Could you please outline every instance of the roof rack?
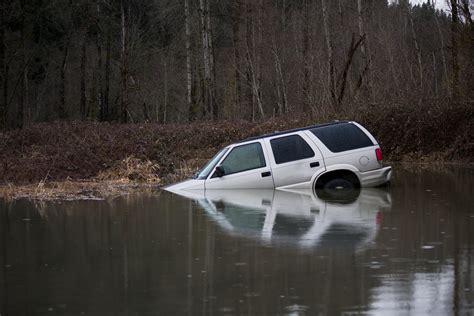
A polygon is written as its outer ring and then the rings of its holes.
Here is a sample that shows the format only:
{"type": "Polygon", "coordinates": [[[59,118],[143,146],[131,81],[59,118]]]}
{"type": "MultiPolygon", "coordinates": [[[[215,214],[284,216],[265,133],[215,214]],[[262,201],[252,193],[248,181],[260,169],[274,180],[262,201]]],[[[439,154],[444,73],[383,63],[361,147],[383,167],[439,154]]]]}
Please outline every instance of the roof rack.
{"type": "Polygon", "coordinates": [[[237,144],[254,140],[262,139],[262,138],[278,136],[287,134],[300,131],[317,128],[320,128],[328,126],[342,124],[342,123],[346,123],[350,122],[346,120],[343,121],[335,120],[332,122],[324,123],[300,128],[296,128],[283,131],[275,131],[275,132],[262,135],[248,138],[238,142],[236,142],[237,144]]]}

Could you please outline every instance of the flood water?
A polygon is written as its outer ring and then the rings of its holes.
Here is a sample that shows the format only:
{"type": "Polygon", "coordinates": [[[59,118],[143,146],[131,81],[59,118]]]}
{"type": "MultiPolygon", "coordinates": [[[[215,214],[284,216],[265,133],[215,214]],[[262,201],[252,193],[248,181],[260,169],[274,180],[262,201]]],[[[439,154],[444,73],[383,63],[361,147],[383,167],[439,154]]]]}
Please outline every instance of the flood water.
{"type": "Polygon", "coordinates": [[[364,189],[350,196],[322,198],[309,192],[253,191],[211,192],[184,197],[165,192],[144,193],[102,201],[39,203],[20,201],[8,204],[0,201],[0,315],[316,315],[320,314],[447,315],[471,315],[474,311],[474,170],[466,167],[444,168],[437,171],[396,167],[391,187],[387,189],[364,189]]]}

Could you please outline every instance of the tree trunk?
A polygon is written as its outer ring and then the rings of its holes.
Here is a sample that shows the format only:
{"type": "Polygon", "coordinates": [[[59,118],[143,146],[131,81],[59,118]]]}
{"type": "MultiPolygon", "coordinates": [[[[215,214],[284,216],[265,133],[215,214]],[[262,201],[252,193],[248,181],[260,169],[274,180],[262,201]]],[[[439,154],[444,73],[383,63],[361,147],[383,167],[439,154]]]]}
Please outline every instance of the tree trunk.
{"type": "Polygon", "coordinates": [[[80,111],[81,119],[85,119],[86,117],[86,105],[87,101],[86,96],[86,69],[87,55],[86,44],[87,32],[85,29],[83,32],[83,37],[81,47],[81,55],[80,78],[80,111]]]}
{"type": "Polygon", "coordinates": [[[128,105],[128,65],[127,54],[128,56],[127,47],[128,43],[127,42],[127,15],[126,0],[122,0],[121,3],[121,90],[121,98],[120,119],[122,123],[127,123],[128,105]]]}
{"type": "Polygon", "coordinates": [[[310,109],[311,107],[310,103],[309,78],[309,30],[310,24],[309,13],[308,0],[304,0],[303,5],[303,65],[303,83],[302,87],[303,95],[303,113],[310,113],[310,109]]]}
{"type": "MultiPolygon", "coordinates": [[[[256,117],[256,111],[258,110],[262,119],[265,119],[265,115],[263,107],[263,103],[261,97],[260,73],[261,69],[261,58],[260,53],[262,36],[261,31],[261,23],[258,23],[257,30],[257,35],[255,36],[254,20],[252,16],[253,13],[251,7],[251,0],[247,1],[247,27],[246,50],[247,72],[247,79],[251,94],[249,95],[249,99],[251,106],[251,118],[253,122],[256,117]],[[258,43],[255,43],[256,36],[258,43]]],[[[258,11],[259,19],[261,16],[261,7],[258,11]]],[[[262,5],[260,0],[258,6],[262,5]]]]}
{"type": "Polygon", "coordinates": [[[327,6],[325,0],[321,0],[322,9],[323,15],[323,22],[325,34],[326,43],[328,56],[328,83],[331,101],[334,106],[337,102],[336,90],[335,81],[335,72],[333,56],[333,50],[331,36],[328,19],[328,11],[327,6]]]}
{"type": "Polygon", "coordinates": [[[203,85],[204,89],[203,93],[204,99],[204,104],[208,114],[210,114],[213,119],[217,119],[219,115],[218,110],[218,105],[215,99],[216,92],[215,89],[215,64],[212,37],[212,30],[210,14],[210,5],[209,0],[199,0],[199,6],[201,25],[201,30],[203,54],[204,76],[204,80],[203,85]]]}
{"type": "Polygon", "coordinates": [[[459,96],[459,73],[458,50],[458,28],[459,20],[458,11],[457,0],[450,0],[451,8],[451,19],[452,17],[451,26],[451,33],[452,39],[451,37],[452,43],[451,42],[452,49],[452,100],[458,100],[459,96]]]}
{"type": "Polygon", "coordinates": [[[446,87],[449,96],[451,94],[449,82],[449,78],[445,53],[445,45],[444,38],[439,22],[438,15],[436,11],[434,11],[434,15],[440,39],[441,45],[440,51],[442,60],[444,76],[446,87]]]}
{"type": "Polygon", "coordinates": [[[62,63],[61,68],[60,80],[59,97],[59,101],[57,111],[58,119],[62,120],[67,118],[66,107],[67,107],[66,102],[66,77],[69,55],[70,51],[71,39],[73,35],[72,22],[75,18],[74,11],[74,5],[72,0],[69,0],[69,6],[70,12],[69,17],[71,21],[70,29],[64,41],[63,46],[64,51],[62,63]]]}
{"type": "Polygon", "coordinates": [[[25,17],[25,0],[20,0],[21,12],[21,58],[20,58],[22,65],[20,78],[21,85],[21,89],[19,97],[17,115],[16,120],[16,124],[15,124],[17,128],[22,128],[24,124],[24,109],[27,102],[27,66],[26,53],[25,22],[26,24],[25,17]]]}
{"type": "Polygon", "coordinates": [[[256,88],[255,95],[262,120],[265,118],[262,95],[262,87],[263,65],[262,61],[263,57],[263,18],[263,0],[259,0],[258,7],[257,32],[257,45],[253,45],[254,52],[253,55],[256,56],[256,62],[257,64],[254,68],[254,73],[256,81],[255,90],[256,88]]]}
{"type": "Polygon", "coordinates": [[[168,56],[168,52],[164,58],[164,66],[163,64],[164,72],[164,92],[163,111],[163,123],[166,123],[167,121],[168,101],[168,56]]]}
{"type": "Polygon", "coordinates": [[[245,78],[248,84],[248,87],[246,95],[248,109],[250,113],[251,120],[254,121],[255,117],[255,103],[254,94],[251,71],[251,60],[250,51],[253,51],[253,39],[254,35],[253,28],[252,7],[251,0],[247,0],[245,4],[246,8],[246,34],[245,43],[246,47],[245,54],[246,67],[245,78]]]}
{"type": "Polygon", "coordinates": [[[185,10],[185,34],[186,56],[186,75],[187,81],[186,85],[187,89],[187,104],[189,113],[188,120],[191,121],[196,118],[196,110],[193,105],[192,98],[192,79],[191,50],[191,40],[190,19],[190,15],[189,0],[184,0],[185,10]]]}
{"type": "Polygon", "coordinates": [[[6,84],[7,80],[6,73],[5,68],[6,70],[5,57],[5,15],[4,0],[0,0],[0,87],[3,91],[2,96],[0,102],[0,130],[6,127],[6,120],[8,96],[6,92],[6,84]]]}
{"type": "Polygon", "coordinates": [[[69,36],[68,37],[65,41],[64,46],[64,52],[61,70],[60,90],[59,92],[60,98],[57,111],[58,116],[60,120],[62,120],[66,118],[66,99],[65,95],[66,85],[66,76],[67,64],[69,52],[70,39],[69,36]]]}
{"type": "Polygon", "coordinates": [[[434,93],[436,100],[438,97],[438,90],[437,69],[435,53],[433,52],[432,51],[432,55],[433,73],[433,77],[434,93]]]}
{"type": "Polygon", "coordinates": [[[96,21],[97,33],[96,41],[97,53],[98,57],[96,75],[97,76],[98,94],[97,99],[99,111],[99,121],[105,121],[104,100],[104,89],[102,81],[102,69],[103,65],[102,42],[102,36],[101,21],[102,17],[100,4],[99,0],[96,0],[96,14],[97,16],[96,21]]]}
{"type": "Polygon", "coordinates": [[[281,64],[280,58],[277,51],[276,43],[274,43],[273,54],[274,55],[275,69],[276,76],[275,80],[277,84],[277,90],[279,94],[278,99],[278,114],[281,115],[287,113],[288,102],[286,82],[285,81],[281,64]]]}
{"type": "Polygon", "coordinates": [[[219,116],[219,109],[218,104],[216,98],[217,93],[216,91],[215,58],[213,40],[211,20],[210,13],[210,0],[206,0],[206,16],[207,32],[208,36],[207,37],[209,45],[209,51],[210,73],[210,96],[213,118],[215,120],[217,120],[219,116]]]}
{"type": "Polygon", "coordinates": [[[411,11],[407,11],[409,18],[411,29],[412,34],[412,38],[414,42],[417,59],[419,75],[419,85],[420,91],[423,91],[423,72],[422,61],[420,45],[419,44],[414,27],[413,17],[411,11]]]}
{"type": "Polygon", "coordinates": [[[107,35],[106,52],[105,58],[104,77],[105,77],[104,84],[104,89],[103,87],[104,92],[103,99],[104,97],[103,106],[104,121],[109,121],[110,106],[109,102],[110,96],[110,82],[111,60],[111,39],[110,30],[107,31],[107,35]]]}
{"type": "Polygon", "coordinates": [[[241,85],[240,64],[241,60],[240,53],[240,24],[241,4],[240,0],[235,2],[234,6],[233,25],[233,42],[234,64],[234,79],[235,83],[234,96],[234,115],[240,117],[242,111],[236,110],[241,108],[241,99],[242,89],[241,85]]]}
{"type": "Polygon", "coordinates": [[[211,67],[210,54],[209,39],[209,35],[207,27],[207,5],[206,0],[199,0],[200,8],[201,29],[202,43],[203,55],[204,77],[204,82],[203,86],[204,90],[203,92],[204,100],[204,105],[207,113],[213,115],[213,111],[211,91],[211,67]]]}
{"type": "MultiPolygon", "coordinates": [[[[361,38],[364,34],[363,17],[362,4],[362,0],[357,0],[357,5],[358,21],[358,25],[359,35],[361,38]]],[[[366,52],[364,43],[362,43],[361,46],[361,51],[364,56],[366,52]]]]}
{"type": "MultiPolygon", "coordinates": [[[[365,74],[366,76],[366,81],[369,88],[369,93],[374,95],[374,91],[372,83],[370,67],[371,67],[371,59],[369,45],[369,41],[367,31],[365,30],[364,23],[363,15],[362,0],[357,0],[358,24],[359,36],[360,38],[364,37],[365,39],[361,44],[361,51],[365,64],[360,74],[359,78],[359,82],[356,89],[358,89],[362,84],[365,74]]],[[[375,99],[375,96],[372,97],[375,99]]]]}
{"type": "Polygon", "coordinates": [[[353,58],[358,48],[363,42],[365,38],[364,36],[359,38],[359,39],[356,43],[355,41],[354,34],[353,32],[351,41],[350,48],[348,52],[344,68],[340,79],[337,86],[339,87],[339,92],[337,100],[337,105],[340,106],[343,100],[345,92],[349,70],[353,60],[353,58]]]}
{"type": "MultiPolygon", "coordinates": [[[[251,87],[253,93],[253,97],[256,101],[260,115],[261,119],[265,119],[265,115],[263,107],[263,103],[261,98],[260,87],[257,73],[256,72],[256,67],[253,61],[248,46],[247,49],[247,59],[249,71],[250,78],[249,79],[249,84],[251,87]]],[[[252,109],[252,122],[255,118],[254,113],[254,109],[252,109]]]]}
{"type": "MultiPolygon", "coordinates": [[[[247,7],[247,18],[246,51],[247,73],[247,81],[250,89],[249,100],[251,107],[251,118],[253,122],[256,117],[256,111],[258,110],[261,118],[265,120],[265,116],[261,94],[261,46],[263,38],[261,21],[257,23],[257,31],[255,31],[254,18],[252,17],[251,0],[246,3],[247,7]]],[[[259,7],[258,12],[258,21],[262,18],[261,0],[257,3],[259,7]]]]}

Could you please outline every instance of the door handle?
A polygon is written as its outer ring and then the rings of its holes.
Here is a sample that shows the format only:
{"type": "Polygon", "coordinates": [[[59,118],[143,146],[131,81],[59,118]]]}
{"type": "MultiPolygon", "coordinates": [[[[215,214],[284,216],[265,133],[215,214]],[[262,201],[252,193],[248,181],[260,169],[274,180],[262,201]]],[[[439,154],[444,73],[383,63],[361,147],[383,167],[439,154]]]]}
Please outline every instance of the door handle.
{"type": "Polygon", "coordinates": [[[321,166],[320,165],[320,163],[318,162],[314,162],[310,163],[310,167],[312,168],[321,166]]]}
{"type": "Polygon", "coordinates": [[[263,177],[266,177],[271,176],[271,172],[268,171],[266,172],[261,173],[262,178],[263,177]]]}

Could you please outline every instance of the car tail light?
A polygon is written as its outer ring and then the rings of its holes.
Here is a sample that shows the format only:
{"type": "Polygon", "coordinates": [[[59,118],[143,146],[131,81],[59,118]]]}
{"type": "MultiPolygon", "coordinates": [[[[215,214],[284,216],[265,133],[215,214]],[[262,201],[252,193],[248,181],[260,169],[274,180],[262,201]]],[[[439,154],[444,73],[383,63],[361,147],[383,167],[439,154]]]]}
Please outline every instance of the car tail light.
{"type": "Polygon", "coordinates": [[[382,161],[382,152],[380,148],[376,148],[375,151],[376,157],[378,162],[382,161]]]}
{"type": "Polygon", "coordinates": [[[381,225],[383,222],[383,216],[382,212],[378,211],[377,210],[376,217],[376,223],[377,225],[381,225]]]}

